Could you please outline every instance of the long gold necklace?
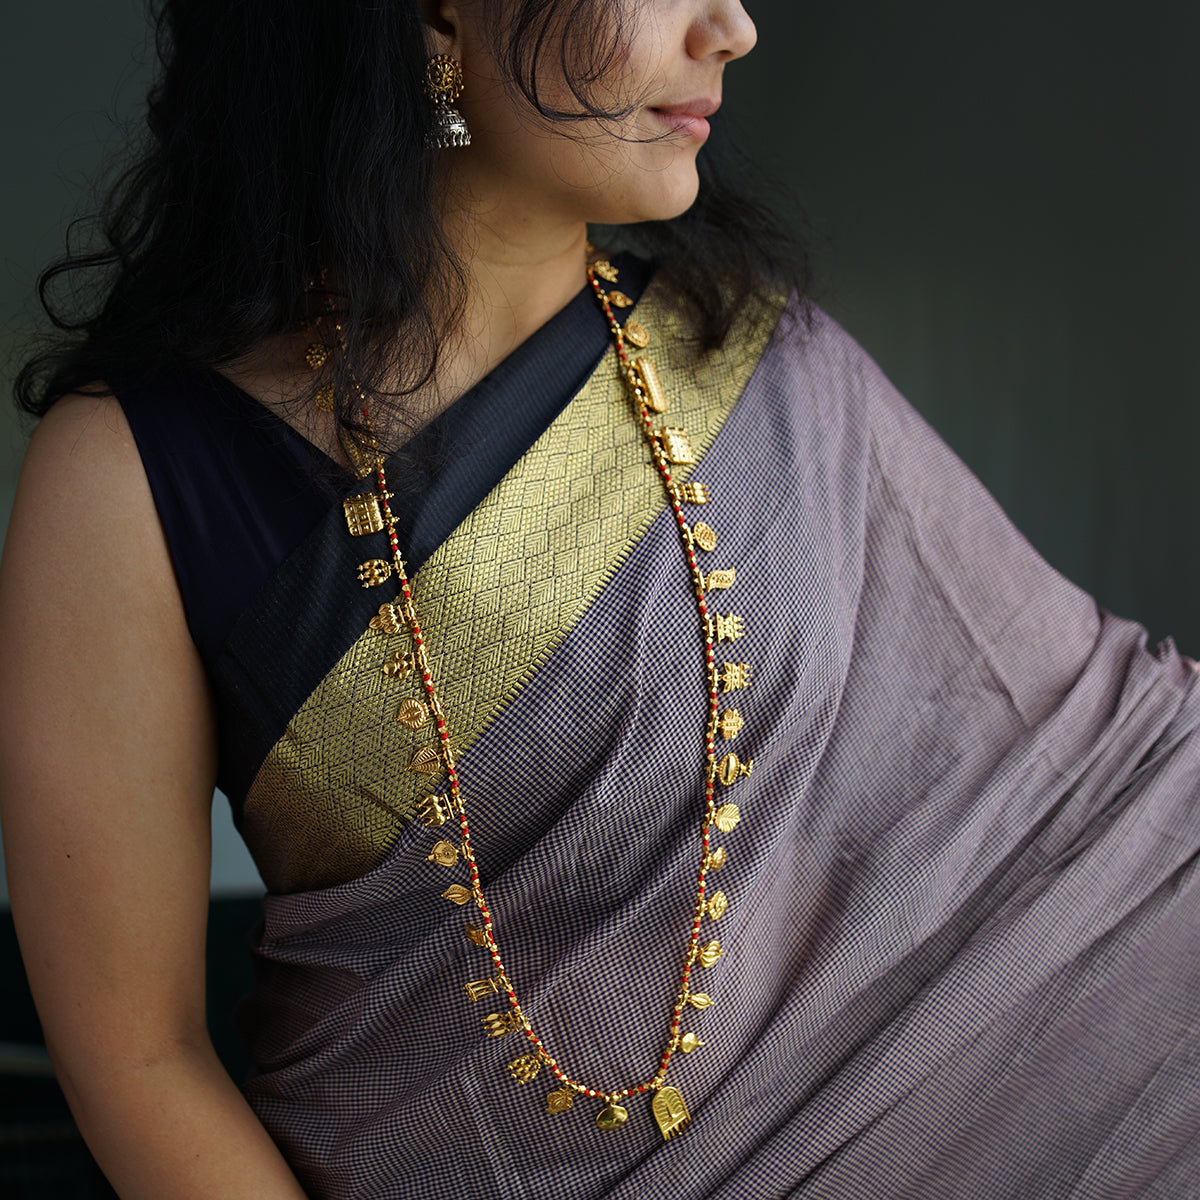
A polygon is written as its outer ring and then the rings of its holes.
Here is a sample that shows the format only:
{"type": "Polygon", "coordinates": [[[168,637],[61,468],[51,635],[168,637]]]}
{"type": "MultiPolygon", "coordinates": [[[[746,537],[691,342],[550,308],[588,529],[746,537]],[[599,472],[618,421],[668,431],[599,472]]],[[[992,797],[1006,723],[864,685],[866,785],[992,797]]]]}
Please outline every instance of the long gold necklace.
{"type": "MultiPolygon", "coordinates": [[[[381,669],[389,676],[419,673],[426,700],[403,700],[397,719],[417,728],[432,714],[441,750],[421,750],[409,768],[436,774],[439,760],[447,773],[448,797],[428,795],[418,815],[427,827],[438,828],[457,818],[462,839],[458,845],[440,837],[427,859],[451,868],[461,857],[469,870],[470,888],[454,883],[442,895],[455,905],[476,904],[481,926],[467,926],[467,937],[491,955],[494,974],[463,986],[473,1003],[502,992],[508,1000],[508,1012],[487,1014],[482,1020],[489,1037],[523,1034],[532,1049],[509,1062],[506,1069],[518,1084],[530,1083],[545,1066],[561,1085],[547,1095],[547,1112],[558,1113],[572,1108],[577,1095],[604,1101],[596,1120],[601,1129],[616,1129],[626,1122],[629,1112],[620,1102],[641,1093],[652,1093],[652,1113],[665,1139],[679,1133],[691,1119],[679,1089],[664,1084],[675,1051],[689,1053],[704,1044],[692,1033],[680,1033],[685,1008],[705,1010],[714,1002],[706,992],[693,990],[693,969],[711,967],[724,953],[718,938],[700,944],[704,920],[720,920],[729,904],[724,892],[707,893],[707,876],[726,862],[725,847],[711,848],[712,829],[731,832],[741,816],[735,803],[716,804],[715,783],[728,786],[751,773],[752,763],[727,752],[718,763],[715,737],[734,738],[744,723],[736,708],[720,711],[720,695],[750,684],[750,667],[726,662],[718,675],[714,644],[742,636],[742,620],[734,614],[710,616],[705,591],[730,587],[736,578],[733,569],[702,573],[695,551],[712,552],[717,534],[702,521],[689,526],[683,505],[704,505],[711,498],[702,483],[676,484],[670,467],[695,462],[687,432],[680,428],[656,428],[651,413],[664,414],[669,404],[651,359],[630,357],[628,343],[644,350],[651,338],[644,326],[631,319],[623,330],[612,309],[633,303],[622,293],[601,284],[617,282],[617,269],[603,259],[587,266],[588,281],[607,320],[623,376],[676,519],[696,601],[704,645],[707,686],[704,811],[700,826],[700,855],[692,922],[683,957],[683,967],[658,1066],[650,1079],[621,1088],[594,1087],[569,1074],[546,1047],[523,1010],[496,941],[494,922],[483,891],[445,714],[437,694],[390,507],[385,464],[375,439],[369,407],[360,393],[378,493],[353,496],[344,501],[348,529],[355,535],[387,531],[391,564],[372,559],[358,570],[363,586],[372,586],[394,573],[400,590],[399,603],[384,604],[369,625],[391,637],[407,627],[413,648],[410,656],[394,656],[381,669]]],[[[323,364],[326,348],[316,342],[306,356],[311,367],[323,364]]],[[[340,324],[333,324],[340,344],[340,324]]]]}

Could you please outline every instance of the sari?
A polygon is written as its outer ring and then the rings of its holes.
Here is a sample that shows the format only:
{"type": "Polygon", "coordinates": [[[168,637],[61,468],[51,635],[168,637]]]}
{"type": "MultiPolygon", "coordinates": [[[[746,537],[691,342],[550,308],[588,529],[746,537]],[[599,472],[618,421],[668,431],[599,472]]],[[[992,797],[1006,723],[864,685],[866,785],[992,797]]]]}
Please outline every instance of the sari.
{"type": "MultiPolygon", "coordinates": [[[[407,633],[371,625],[396,592],[369,562],[387,559],[385,534],[352,535],[347,516],[372,481],[317,476],[304,502],[275,479],[263,493],[307,515],[209,629],[200,610],[204,564],[179,576],[219,709],[222,784],[269,889],[253,948],[257,985],[238,1016],[256,1068],[243,1090],[314,1200],[448,1196],[697,1200],[1200,1196],[1200,739],[1196,668],[1169,643],[1150,649],[1140,627],[1107,614],[1040,560],[974,479],[833,320],[793,299],[704,353],[650,283],[636,305],[671,406],[662,423],[688,430],[694,461],[672,467],[676,484],[705,484],[707,502],[684,501],[686,520],[716,532],[713,550],[699,549],[713,613],[741,618],[717,647],[721,709],[738,711],[716,753],[737,755],[716,802],[737,806],[737,824],[714,835],[727,860],[708,880],[728,901],[703,927],[722,953],[692,978],[713,1003],[683,1010],[697,1049],[674,1056],[665,1082],[681,1093],[691,1121],[664,1138],[640,1095],[619,1130],[596,1126],[602,1101],[580,1096],[563,1112],[549,1068],[513,1067],[532,1047],[510,1030],[488,950],[469,935],[480,914],[445,895],[470,883],[453,818],[444,825],[446,774],[419,765],[436,736],[397,719],[405,699],[422,699],[407,633]]],[[[664,1050],[696,899],[708,692],[703,637],[677,526],[590,295],[583,295],[442,420],[427,445],[440,466],[396,502],[418,613],[450,735],[495,934],[525,1012],[549,1051],[574,1076],[611,1091],[650,1079],[664,1050]]],[[[144,407],[126,403],[162,512],[187,467],[155,472],[144,407]]],[[[640,264],[625,261],[621,286],[641,292],[640,264]]]]}

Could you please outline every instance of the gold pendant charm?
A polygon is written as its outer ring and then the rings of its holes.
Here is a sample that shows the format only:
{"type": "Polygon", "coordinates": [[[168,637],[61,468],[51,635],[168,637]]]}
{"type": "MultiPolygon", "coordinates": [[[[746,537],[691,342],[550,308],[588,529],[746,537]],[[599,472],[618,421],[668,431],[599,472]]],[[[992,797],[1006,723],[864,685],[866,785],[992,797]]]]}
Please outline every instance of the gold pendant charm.
{"type": "Polygon", "coordinates": [[[360,564],[358,568],[358,579],[364,589],[383,584],[392,574],[392,565],[381,559],[372,559],[360,564]]]}
{"type": "Polygon", "coordinates": [[[679,1044],[679,1048],[683,1053],[688,1054],[705,1045],[706,1043],[699,1039],[695,1033],[690,1032],[683,1035],[679,1044]]]}
{"type": "Polygon", "coordinates": [[[441,769],[439,752],[432,747],[428,746],[417,751],[408,765],[409,771],[426,775],[436,775],[441,769]]]}
{"type": "Polygon", "coordinates": [[[381,668],[381,673],[390,678],[400,677],[405,678],[415,670],[415,656],[410,652],[397,651],[392,658],[386,661],[381,668]]]}
{"type": "Polygon", "coordinates": [[[509,1012],[502,1014],[492,1013],[481,1019],[481,1023],[485,1026],[488,1038],[501,1038],[518,1029],[514,1013],[509,1012]]]}
{"type": "Polygon", "coordinates": [[[343,499],[344,514],[349,532],[354,536],[362,536],[383,531],[384,521],[380,505],[379,494],[365,493],[343,499]]]}
{"type": "Polygon", "coordinates": [[[499,987],[496,978],[490,977],[483,980],[470,981],[464,985],[464,990],[473,1002],[477,1002],[487,996],[498,993],[499,987]]]}
{"type": "Polygon", "coordinates": [[[726,804],[721,806],[715,811],[713,823],[723,832],[727,833],[733,831],[740,819],[740,814],[737,804],[726,804]]]}
{"type": "Polygon", "coordinates": [[[591,269],[594,274],[607,282],[616,282],[618,277],[618,271],[608,260],[598,260],[591,265],[591,269]]]}
{"type": "Polygon", "coordinates": [[[634,302],[623,292],[614,289],[607,293],[607,298],[610,305],[616,308],[627,308],[632,306],[634,302]]]}
{"type": "Polygon", "coordinates": [[[734,568],[710,571],[707,577],[705,585],[707,591],[726,590],[732,587],[736,581],[736,572],[734,568]]]}
{"type": "Polygon", "coordinates": [[[730,786],[743,777],[748,777],[752,774],[753,764],[752,759],[742,763],[736,754],[730,753],[722,758],[717,771],[718,777],[724,785],[730,786]]]}
{"type": "Polygon", "coordinates": [[[328,349],[323,343],[311,343],[307,348],[305,354],[305,361],[308,367],[313,370],[320,370],[328,359],[328,349]]]}
{"type": "Polygon", "coordinates": [[[738,735],[745,723],[736,707],[722,711],[717,724],[717,729],[725,740],[730,740],[738,735]]]}
{"type": "Polygon", "coordinates": [[[376,616],[369,621],[369,628],[383,632],[391,637],[398,634],[405,626],[401,607],[392,602],[381,605],[376,616]]]}
{"type": "Polygon", "coordinates": [[[691,1119],[680,1092],[675,1087],[663,1087],[656,1092],[651,1105],[653,1115],[665,1139],[669,1139],[678,1134],[687,1126],[691,1119]]]}
{"type": "Polygon", "coordinates": [[[724,915],[727,910],[728,904],[728,899],[726,895],[723,891],[716,891],[707,902],[707,912],[710,919],[718,920],[724,915]]]}
{"type": "Polygon", "coordinates": [[[731,641],[736,640],[744,636],[744,628],[742,620],[739,616],[733,613],[729,613],[723,616],[715,615],[713,624],[715,640],[720,641],[731,641]]]}
{"type": "Polygon", "coordinates": [[[466,904],[472,899],[472,893],[470,889],[460,884],[453,884],[446,891],[442,893],[442,897],[457,905],[461,906],[466,904]]]}
{"type": "Polygon", "coordinates": [[[710,526],[703,522],[697,522],[691,529],[692,540],[703,550],[707,552],[713,551],[717,543],[717,534],[710,526]]]}
{"type": "Polygon", "coordinates": [[[333,385],[327,384],[319,388],[314,395],[314,404],[321,412],[332,413],[336,410],[336,397],[333,385]]]}
{"type": "Polygon", "coordinates": [[[623,328],[623,337],[637,348],[643,349],[649,345],[651,339],[649,332],[639,321],[630,318],[623,328]]]}
{"type": "Polygon", "coordinates": [[[571,1089],[565,1085],[547,1095],[546,1109],[548,1113],[555,1114],[567,1111],[573,1107],[574,1101],[574,1095],[571,1089]]]}
{"type": "Polygon", "coordinates": [[[710,502],[710,494],[706,484],[698,482],[690,482],[680,485],[673,485],[673,491],[681,503],[704,504],[710,502]]]}
{"type": "Polygon", "coordinates": [[[597,1115],[597,1126],[603,1130],[615,1130],[624,1124],[628,1118],[628,1112],[626,1108],[614,1103],[610,1103],[597,1115]]]}
{"type": "Polygon", "coordinates": [[[439,797],[432,795],[427,795],[424,800],[422,806],[418,811],[418,816],[426,827],[439,827],[448,821],[450,814],[449,806],[439,797]]]}
{"type": "Polygon", "coordinates": [[[707,866],[711,870],[719,870],[727,863],[727,853],[724,846],[720,846],[709,855],[707,866]]]}
{"type": "Polygon", "coordinates": [[[465,936],[475,945],[483,948],[487,948],[487,940],[484,931],[472,925],[465,926],[465,936]]]}
{"type": "Polygon", "coordinates": [[[542,1065],[541,1055],[535,1053],[531,1053],[518,1057],[508,1064],[508,1069],[514,1081],[520,1084],[526,1084],[532,1081],[540,1072],[542,1065]]]}
{"type": "Polygon", "coordinates": [[[726,692],[748,688],[751,684],[751,678],[752,668],[749,664],[724,662],[724,672],[716,677],[723,685],[722,690],[726,692]]]}
{"type": "Polygon", "coordinates": [[[712,997],[705,993],[690,993],[688,997],[688,1002],[695,1008],[699,1010],[704,1010],[710,1007],[713,1003],[712,997]]]}
{"type": "Polygon", "coordinates": [[[404,725],[410,729],[417,730],[425,724],[429,715],[429,709],[424,702],[411,697],[405,699],[399,707],[395,721],[404,725]]]}
{"type": "Polygon", "coordinates": [[[459,848],[443,838],[437,842],[425,859],[446,867],[452,867],[458,862],[459,848]]]}
{"type": "Polygon", "coordinates": [[[661,440],[664,454],[668,461],[677,465],[687,465],[695,463],[695,456],[686,430],[674,427],[663,427],[657,435],[661,440]]]}
{"type": "MultiPolygon", "coordinates": [[[[647,406],[656,413],[666,413],[669,407],[669,402],[653,361],[643,356],[633,362],[633,368],[642,386],[647,406]]],[[[691,453],[689,444],[688,453],[691,453]]]]}
{"type": "Polygon", "coordinates": [[[713,966],[724,953],[718,940],[713,939],[698,951],[697,958],[701,965],[706,968],[713,966]]]}

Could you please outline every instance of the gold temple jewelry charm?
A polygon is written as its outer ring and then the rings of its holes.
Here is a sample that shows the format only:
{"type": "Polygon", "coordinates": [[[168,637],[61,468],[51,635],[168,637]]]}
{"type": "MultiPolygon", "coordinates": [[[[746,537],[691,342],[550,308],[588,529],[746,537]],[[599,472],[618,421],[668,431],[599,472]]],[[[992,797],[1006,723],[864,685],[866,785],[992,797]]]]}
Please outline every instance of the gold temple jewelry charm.
{"type": "Polygon", "coordinates": [[[607,282],[617,282],[619,271],[608,260],[600,260],[591,264],[591,268],[595,275],[607,282]]]}
{"type": "Polygon", "coordinates": [[[430,745],[417,751],[409,763],[407,770],[420,774],[431,775],[439,773],[441,769],[441,764],[439,752],[430,745]]]}
{"type": "Polygon", "coordinates": [[[381,559],[371,559],[360,564],[358,568],[358,578],[364,589],[381,585],[389,579],[392,573],[391,564],[381,559]]]}
{"type": "Polygon", "coordinates": [[[415,670],[415,658],[411,651],[398,651],[380,667],[381,673],[390,678],[405,678],[415,670]]]}
{"type": "Polygon", "coordinates": [[[497,981],[493,976],[486,979],[470,981],[464,985],[464,990],[473,1002],[477,1002],[489,995],[498,994],[500,988],[497,981]]]}
{"type": "Polygon", "coordinates": [[[699,482],[690,482],[680,485],[672,485],[672,492],[681,503],[700,504],[707,504],[711,498],[707,485],[699,482]]]}
{"type": "Polygon", "coordinates": [[[484,931],[473,925],[467,925],[465,928],[465,936],[475,945],[483,948],[487,948],[487,940],[484,931]]]}
{"type": "Polygon", "coordinates": [[[414,698],[406,698],[400,705],[394,720],[415,731],[425,725],[429,717],[429,710],[427,705],[421,701],[414,698]]]}
{"type": "Polygon", "coordinates": [[[700,949],[697,954],[697,959],[704,968],[712,967],[724,953],[718,940],[713,939],[700,949]]]}
{"type": "Polygon", "coordinates": [[[377,494],[364,493],[345,498],[343,504],[345,519],[350,533],[354,536],[361,536],[381,532],[384,527],[384,520],[380,505],[380,498],[377,494]]]}
{"type": "Polygon", "coordinates": [[[715,641],[732,641],[741,638],[745,633],[742,618],[735,614],[729,613],[725,615],[713,615],[715,641]]]}
{"type": "Polygon", "coordinates": [[[501,1038],[518,1029],[514,1013],[508,1012],[503,1014],[492,1013],[481,1019],[489,1038],[501,1038]]]}
{"type": "Polygon", "coordinates": [[[558,1089],[550,1092],[547,1097],[546,1108],[547,1113],[555,1114],[567,1111],[574,1106],[574,1094],[571,1089],[564,1085],[558,1089]]]}
{"type": "Polygon", "coordinates": [[[369,628],[383,632],[390,636],[394,636],[407,626],[403,618],[403,612],[396,604],[389,602],[380,606],[376,616],[369,621],[369,628]]]}
{"type": "Polygon", "coordinates": [[[433,862],[445,867],[452,867],[458,862],[459,848],[445,839],[440,839],[433,847],[426,857],[426,861],[433,862]]]}
{"type": "Polygon", "coordinates": [[[442,798],[432,795],[427,795],[424,800],[417,814],[426,827],[439,827],[445,824],[449,818],[450,814],[449,808],[442,798]]]}
{"type": "Polygon", "coordinates": [[[608,301],[613,307],[620,308],[627,308],[632,306],[633,302],[625,293],[615,289],[608,292],[607,297],[608,301]]]}
{"type": "Polygon", "coordinates": [[[652,1102],[652,1112],[656,1122],[664,1138],[668,1140],[682,1131],[691,1120],[690,1116],[679,1090],[673,1087],[663,1087],[655,1095],[652,1102]]]}
{"type": "Polygon", "coordinates": [[[539,1073],[543,1064],[541,1056],[536,1053],[530,1053],[518,1057],[508,1064],[508,1070],[513,1079],[520,1084],[526,1084],[532,1081],[539,1073]]]}
{"type": "Polygon", "coordinates": [[[722,673],[717,676],[718,681],[722,683],[722,691],[726,692],[745,689],[751,686],[751,679],[752,667],[748,664],[726,662],[722,673]]]}
{"type": "Polygon", "coordinates": [[[472,893],[470,889],[460,884],[453,884],[442,893],[442,898],[460,906],[465,905],[472,897],[472,893]]]}
{"type": "Polygon", "coordinates": [[[751,776],[753,768],[753,760],[748,760],[741,762],[736,754],[730,753],[723,757],[718,767],[718,777],[724,785],[731,786],[741,778],[751,776]]]}
{"type": "Polygon", "coordinates": [[[688,996],[688,1003],[698,1010],[704,1010],[710,1007],[713,1003],[712,999],[707,993],[690,993],[688,996]]]}
{"type": "Polygon", "coordinates": [[[709,855],[708,862],[708,866],[709,870],[719,870],[726,864],[728,856],[724,846],[720,846],[709,855]]]}
{"type": "Polygon", "coordinates": [[[707,913],[710,919],[718,920],[726,913],[728,906],[728,899],[726,895],[723,891],[717,891],[708,899],[707,906],[707,913]]]}
{"type": "Polygon", "coordinates": [[[740,812],[737,804],[723,804],[714,812],[713,823],[717,828],[726,833],[732,832],[740,820],[740,812]]]}
{"type": "Polygon", "coordinates": [[[737,736],[745,724],[737,708],[730,708],[722,712],[717,724],[717,729],[724,740],[730,740],[737,736]]]}
{"type": "Polygon", "coordinates": [[[603,1130],[614,1130],[622,1126],[628,1120],[628,1110],[615,1102],[610,1102],[599,1113],[596,1120],[598,1127],[603,1130]]]}
{"type": "MultiPolygon", "coordinates": [[[[633,363],[633,368],[644,389],[647,407],[659,414],[668,412],[669,402],[653,361],[643,356],[633,363]]],[[[690,444],[688,448],[690,454],[690,444]]]]}
{"type": "Polygon", "coordinates": [[[734,586],[736,579],[736,572],[734,568],[709,571],[705,581],[706,591],[726,590],[734,586]]]}
{"type": "Polygon", "coordinates": [[[686,1054],[690,1054],[699,1048],[703,1047],[706,1043],[698,1038],[695,1033],[690,1032],[683,1035],[679,1043],[679,1047],[682,1052],[686,1054]]]}
{"type": "Polygon", "coordinates": [[[710,526],[703,522],[697,522],[691,529],[691,538],[701,549],[707,552],[713,551],[717,544],[717,534],[710,526]]]}
{"type": "Polygon", "coordinates": [[[650,333],[642,323],[632,318],[625,323],[623,331],[625,339],[637,348],[642,349],[646,348],[650,342],[650,333]]]}
{"type": "Polygon", "coordinates": [[[661,441],[664,455],[670,463],[678,465],[688,465],[696,463],[695,456],[687,430],[676,427],[663,427],[657,435],[661,441]]]}

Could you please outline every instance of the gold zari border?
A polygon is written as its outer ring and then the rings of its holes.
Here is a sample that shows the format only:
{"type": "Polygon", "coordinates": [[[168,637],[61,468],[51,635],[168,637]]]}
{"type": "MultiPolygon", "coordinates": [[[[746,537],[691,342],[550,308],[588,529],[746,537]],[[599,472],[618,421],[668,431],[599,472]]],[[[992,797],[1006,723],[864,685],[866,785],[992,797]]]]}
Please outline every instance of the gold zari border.
{"type": "MultiPolygon", "coordinates": [[[[433,674],[457,752],[469,747],[563,640],[666,504],[614,359],[608,353],[589,381],[533,446],[422,567],[412,587],[433,674]]],[[[411,645],[406,631],[392,636],[369,628],[339,660],[298,711],[264,761],[245,800],[242,831],[270,890],[289,893],[348,881],[382,862],[400,827],[442,780],[406,769],[419,748],[437,745],[432,725],[414,731],[393,719],[402,699],[419,694],[416,678],[392,679],[381,674],[382,662],[411,645]]],[[[701,355],[687,342],[680,319],[655,300],[653,286],[638,306],[638,318],[655,333],[646,353],[660,368],[670,408],[664,421],[687,429],[697,459],[710,447],[758,362],[775,322],[756,321],[753,330],[734,331],[722,350],[701,355]]],[[[673,470],[676,482],[687,480],[691,466],[673,470]]]]}

